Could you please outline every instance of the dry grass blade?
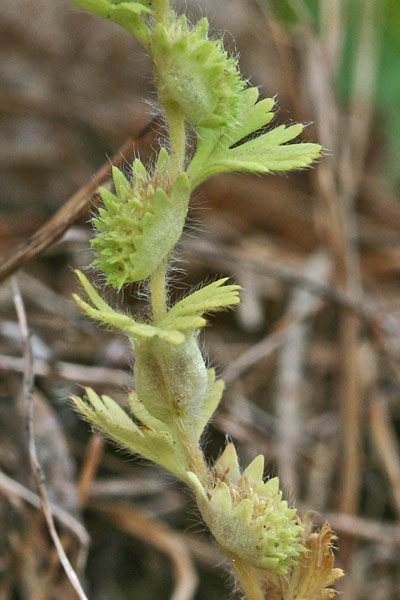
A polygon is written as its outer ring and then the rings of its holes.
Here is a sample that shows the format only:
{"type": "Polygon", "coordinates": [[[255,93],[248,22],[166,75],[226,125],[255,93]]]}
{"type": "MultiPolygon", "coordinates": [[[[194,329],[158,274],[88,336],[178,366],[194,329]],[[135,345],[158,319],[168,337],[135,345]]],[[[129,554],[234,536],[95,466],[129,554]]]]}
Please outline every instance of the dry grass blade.
{"type": "Polygon", "coordinates": [[[355,297],[348,293],[331,285],[316,280],[304,274],[282,261],[278,261],[273,259],[267,260],[263,258],[262,262],[256,259],[250,259],[238,257],[237,252],[218,245],[202,241],[191,241],[185,243],[192,252],[210,260],[215,264],[220,264],[227,268],[237,263],[239,258],[242,266],[252,270],[259,275],[272,276],[289,284],[307,289],[311,294],[323,297],[344,308],[356,314],[359,318],[367,323],[371,322],[375,323],[376,317],[379,307],[371,299],[355,297]]]}
{"type": "Polygon", "coordinates": [[[339,534],[346,535],[355,539],[363,540],[389,546],[400,546],[400,526],[392,523],[378,521],[344,513],[325,513],[324,515],[332,526],[339,534]]]}
{"type": "Polygon", "coordinates": [[[13,286],[13,297],[23,340],[24,354],[23,395],[26,405],[29,456],[33,475],[41,502],[43,511],[50,534],[56,548],[61,563],[67,576],[75,590],[78,596],[82,600],[88,600],[77,575],[70,562],[65,552],[57,532],[44,481],[45,481],[44,475],[38,458],[34,434],[34,412],[33,399],[34,381],[33,358],[29,336],[29,332],[24,304],[21,296],[16,278],[14,277],[12,282],[13,286]]]}
{"type": "MultiPolygon", "coordinates": [[[[333,3],[323,0],[319,21],[320,34],[315,35],[310,29],[305,50],[306,62],[306,73],[309,84],[309,92],[317,114],[317,125],[320,142],[334,152],[334,160],[324,161],[317,173],[316,183],[320,199],[319,212],[324,231],[328,238],[332,253],[335,259],[337,272],[341,288],[354,299],[362,298],[362,282],[358,227],[355,203],[360,178],[353,171],[361,172],[364,165],[362,158],[356,170],[352,157],[359,154],[358,148],[360,141],[357,131],[362,131],[362,139],[366,141],[369,128],[368,112],[361,114],[361,123],[356,131],[353,126],[355,115],[351,114],[343,121],[340,107],[336,97],[334,87],[336,62],[335,57],[342,38],[341,20],[345,17],[336,11],[336,18],[331,18],[334,12],[333,3]],[[326,120],[327,108],[331,118],[326,120]],[[330,40],[330,44],[326,45],[326,39],[330,40]]],[[[360,323],[353,314],[342,312],[339,326],[342,357],[341,372],[341,403],[343,438],[343,464],[340,507],[343,512],[353,514],[357,513],[361,483],[361,422],[362,390],[359,375],[358,355],[360,335],[360,323]]],[[[363,91],[366,98],[371,97],[373,79],[369,78],[363,91]]],[[[367,29],[373,26],[373,11],[368,11],[364,19],[367,29]]],[[[363,53],[363,44],[368,38],[367,34],[360,39],[359,52],[363,53]]],[[[343,556],[349,555],[350,549],[343,539],[343,556]]]]}
{"type": "MultiPolygon", "coordinates": [[[[347,311],[351,313],[367,326],[377,346],[384,356],[394,376],[400,382],[400,369],[398,363],[398,356],[391,346],[389,336],[391,314],[379,303],[372,298],[364,295],[361,297],[329,284],[323,283],[298,272],[296,269],[282,261],[263,258],[262,262],[256,259],[240,258],[241,267],[251,269],[256,275],[273,277],[288,284],[307,289],[311,294],[325,298],[347,311]]],[[[226,249],[225,247],[202,241],[192,240],[186,243],[189,249],[194,253],[225,269],[229,269],[236,265],[239,258],[236,250],[226,249]]]]}

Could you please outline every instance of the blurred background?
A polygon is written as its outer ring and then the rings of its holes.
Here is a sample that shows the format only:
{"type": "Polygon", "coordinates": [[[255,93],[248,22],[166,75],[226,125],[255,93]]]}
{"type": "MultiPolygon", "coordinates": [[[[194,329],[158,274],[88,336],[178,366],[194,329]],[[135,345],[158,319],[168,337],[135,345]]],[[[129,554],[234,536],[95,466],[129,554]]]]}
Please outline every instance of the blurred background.
{"type": "MultiPolygon", "coordinates": [[[[187,229],[175,262],[176,296],[217,274],[230,276],[244,288],[240,308],[213,319],[203,338],[210,363],[227,382],[227,391],[206,437],[208,459],[217,457],[228,435],[236,442],[243,465],[260,452],[266,455],[266,475],[279,475],[286,495],[301,513],[314,508],[319,524],[327,518],[339,537],[336,563],[348,572],[338,587],[346,600],[393,600],[400,597],[400,456],[399,452],[400,412],[400,2],[394,0],[189,0],[176,6],[193,17],[207,15],[215,32],[223,33],[226,47],[240,55],[241,70],[263,97],[275,96],[277,104],[275,123],[307,122],[302,139],[317,141],[326,149],[324,157],[308,171],[261,177],[238,175],[214,178],[195,193],[187,229]]],[[[22,389],[22,339],[14,306],[10,275],[15,271],[26,308],[35,360],[35,431],[48,494],[57,509],[59,534],[91,600],[153,599],[210,600],[230,597],[235,593],[221,555],[201,524],[188,492],[163,471],[121,453],[93,433],[72,411],[66,398],[88,385],[125,403],[132,360],[125,338],[100,329],[80,315],[70,298],[77,285],[72,269],[91,263],[89,219],[96,203],[94,174],[103,166],[103,181],[113,155],[131,162],[133,156],[149,157],[166,130],[154,117],[155,98],[148,57],[125,30],[84,13],[64,0],[14,0],[0,5],[0,270],[0,600],[73,600],[76,596],[60,565],[37,502],[29,464],[22,389]]],[[[133,286],[117,299],[107,292],[110,300],[133,311],[142,309],[139,291],[133,286]]]]}

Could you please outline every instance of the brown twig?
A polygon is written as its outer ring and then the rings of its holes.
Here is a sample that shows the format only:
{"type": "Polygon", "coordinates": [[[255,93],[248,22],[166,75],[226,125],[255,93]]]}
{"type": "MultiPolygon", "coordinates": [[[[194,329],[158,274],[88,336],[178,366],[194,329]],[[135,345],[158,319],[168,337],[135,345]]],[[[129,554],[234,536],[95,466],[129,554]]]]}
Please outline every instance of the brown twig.
{"type": "Polygon", "coordinates": [[[24,363],[25,365],[23,377],[23,395],[26,405],[29,456],[32,472],[49,532],[57,551],[61,563],[70,582],[81,600],[88,600],[77,575],[70,562],[66,554],[62,545],[55,526],[54,520],[45,485],[45,477],[40,464],[37,453],[34,431],[34,405],[33,401],[34,385],[34,379],[33,358],[25,309],[16,278],[14,277],[12,281],[14,303],[20,326],[23,343],[24,363]]]}
{"type": "Polygon", "coordinates": [[[327,520],[335,531],[339,533],[344,534],[353,538],[377,543],[381,545],[394,546],[400,546],[400,527],[392,523],[384,522],[368,519],[353,515],[342,513],[324,513],[323,517],[319,518],[317,516],[316,521],[322,522],[327,520]]]}
{"type": "MultiPolygon", "coordinates": [[[[60,361],[51,364],[44,360],[38,359],[33,362],[33,368],[35,376],[50,377],[55,375],[74,382],[79,381],[86,384],[102,384],[120,387],[131,387],[132,383],[132,377],[129,373],[105,367],[95,367],[60,361]]],[[[0,370],[18,372],[23,372],[24,368],[24,364],[22,358],[5,355],[0,355],[0,370]]]]}
{"type": "Polygon", "coordinates": [[[79,504],[81,507],[85,505],[89,496],[94,478],[95,478],[103,453],[104,445],[104,440],[99,434],[94,433],[91,437],[86,448],[85,457],[80,473],[78,484],[78,496],[79,504]]]}
{"type": "Polygon", "coordinates": [[[28,262],[35,258],[57,241],[78,218],[87,212],[90,206],[100,198],[95,194],[99,186],[110,177],[112,166],[119,166],[126,160],[126,156],[132,156],[137,141],[143,138],[154,125],[154,121],[149,121],[134,140],[129,139],[124,143],[111,160],[106,162],[86,184],[79,190],[37,231],[20,247],[10,256],[0,263],[0,282],[28,262]]]}
{"type": "Polygon", "coordinates": [[[106,479],[101,479],[97,478],[92,484],[89,491],[89,498],[94,501],[99,499],[103,499],[110,497],[121,499],[122,497],[129,498],[136,498],[142,496],[158,496],[162,488],[163,498],[165,491],[160,485],[160,480],[157,478],[158,472],[154,479],[139,477],[136,473],[134,478],[110,477],[106,479]]]}
{"type": "MultiPolygon", "coordinates": [[[[333,159],[323,161],[316,173],[315,183],[320,200],[320,220],[323,225],[322,233],[328,238],[330,247],[335,260],[338,280],[341,288],[358,302],[363,295],[361,267],[358,240],[358,227],[355,200],[364,166],[364,151],[370,124],[370,110],[358,115],[359,95],[353,103],[349,115],[344,115],[336,99],[334,87],[338,48],[343,37],[342,33],[345,26],[343,19],[344,11],[339,12],[339,4],[324,0],[320,16],[320,32],[317,36],[309,30],[306,37],[305,60],[310,96],[316,109],[319,142],[333,152],[333,159]]],[[[343,442],[343,465],[340,488],[340,511],[354,515],[358,510],[361,482],[361,413],[363,392],[359,375],[360,322],[353,313],[342,311],[340,315],[339,337],[342,356],[341,373],[341,403],[343,442]]],[[[362,12],[362,34],[358,47],[358,59],[364,52],[370,57],[377,47],[365,48],[374,30],[374,0],[368,0],[366,10],[362,12]]],[[[356,78],[357,86],[351,91],[360,92],[360,80],[366,86],[363,90],[363,98],[369,107],[374,79],[369,69],[367,78],[360,72],[356,78]]],[[[344,538],[342,542],[342,555],[346,561],[350,554],[350,543],[344,538]]],[[[355,68],[362,66],[363,60],[356,60],[355,68]]]]}

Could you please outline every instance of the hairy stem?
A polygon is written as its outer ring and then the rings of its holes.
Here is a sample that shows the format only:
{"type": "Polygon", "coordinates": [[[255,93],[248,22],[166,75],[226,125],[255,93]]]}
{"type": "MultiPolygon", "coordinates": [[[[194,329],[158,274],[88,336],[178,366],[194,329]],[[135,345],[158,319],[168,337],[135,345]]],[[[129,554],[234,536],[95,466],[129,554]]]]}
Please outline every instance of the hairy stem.
{"type": "Polygon", "coordinates": [[[210,477],[208,469],[202,452],[192,432],[181,418],[176,418],[175,423],[180,441],[191,471],[196,474],[205,489],[208,489],[210,477]]]}
{"type": "Polygon", "coordinates": [[[166,276],[166,268],[167,264],[165,260],[153,273],[150,277],[150,289],[151,301],[153,317],[153,321],[155,324],[161,320],[167,313],[167,300],[165,280],[166,276]]]}
{"type": "MultiPolygon", "coordinates": [[[[163,105],[166,115],[170,141],[170,158],[169,179],[172,186],[180,173],[184,171],[186,148],[186,133],[184,116],[178,104],[174,102],[170,102],[163,105]]],[[[205,488],[209,487],[209,472],[202,452],[193,433],[187,423],[177,416],[175,422],[180,441],[191,471],[195,473],[205,488]]],[[[167,313],[167,305],[165,283],[166,262],[150,276],[150,289],[154,323],[156,323],[167,313]]],[[[154,0],[154,9],[155,23],[166,24],[169,11],[169,0],[154,0]]]]}
{"type": "Polygon", "coordinates": [[[183,114],[178,104],[174,103],[171,103],[164,107],[166,112],[168,126],[170,139],[171,155],[170,169],[169,173],[171,184],[173,184],[176,178],[184,169],[186,146],[186,139],[185,122],[183,114]]]}
{"type": "Polygon", "coordinates": [[[246,597],[246,600],[264,600],[264,595],[260,587],[260,586],[255,569],[247,564],[242,563],[239,559],[229,556],[235,572],[239,580],[246,597]]]}

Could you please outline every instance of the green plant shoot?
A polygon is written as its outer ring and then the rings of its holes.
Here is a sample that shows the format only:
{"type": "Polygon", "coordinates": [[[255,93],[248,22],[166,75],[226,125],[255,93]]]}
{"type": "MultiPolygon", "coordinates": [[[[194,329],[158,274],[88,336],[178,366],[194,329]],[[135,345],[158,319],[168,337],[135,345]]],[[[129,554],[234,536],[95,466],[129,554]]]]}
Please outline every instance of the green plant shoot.
{"type": "MultiPolygon", "coordinates": [[[[191,25],[183,14],[178,16],[166,0],[145,0],[134,2],[115,0],[75,0],[78,5],[94,14],[119,24],[135,36],[152,58],[158,98],[168,126],[170,143],[168,148],[160,147],[154,168],[145,167],[138,159],[132,164],[132,177],[128,180],[119,169],[113,168],[114,193],[100,188],[103,205],[93,223],[97,232],[91,243],[96,257],[92,266],[104,273],[108,284],[119,290],[126,284],[146,280],[149,286],[152,318],[147,321],[118,312],[108,305],[85,276],[77,271],[83,297],[74,294],[75,302],[87,316],[126,335],[133,349],[135,389],[128,396],[130,415],[108,396],[100,397],[89,387],[84,398],[74,396],[71,401],[86,420],[118,445],[159,465],[190,486],[205,522],[230,561],[248,599],[262,600],[269,578],[284,577],[289,586],[282,585],[282,599],[290,598],[290,577],[294,577],[306,554],[307,539],[296,511],[283,500],[277,477],[265,482],[263,457],[258,456],[242,473],[233,444],[228,445],[216,463],[210,468],[203,457],[202,435],[222,396],[224,384],[206,364],[198,342],[199,331],[207,324],[206,315],[230,308],[239,303],[239,287],[222,279],[195,291],[171,306],[166,289],[167,267],[184,227],[192,191],[205,180],[220,173],[245,172],[262,174],[306,167],[321,155],[319,144],[292,142],[303,130],[303,125],[281,126],[257,133],[273,120],[273,99],[258,100],[258,91],[248,85],[241,75],[236,58],[228,56],[221,40],[210,37],[207,18],[191,25]],[[188,127],[196,134],[196,150],[191,152],[185,140],[188,127]]],[[[311,595],[304,586],[295,598],[303,600],[333,596],[311,595]]],[[[320,579],[321,591],[336,580],[340,574],[328,580],[320,579]]]]}

